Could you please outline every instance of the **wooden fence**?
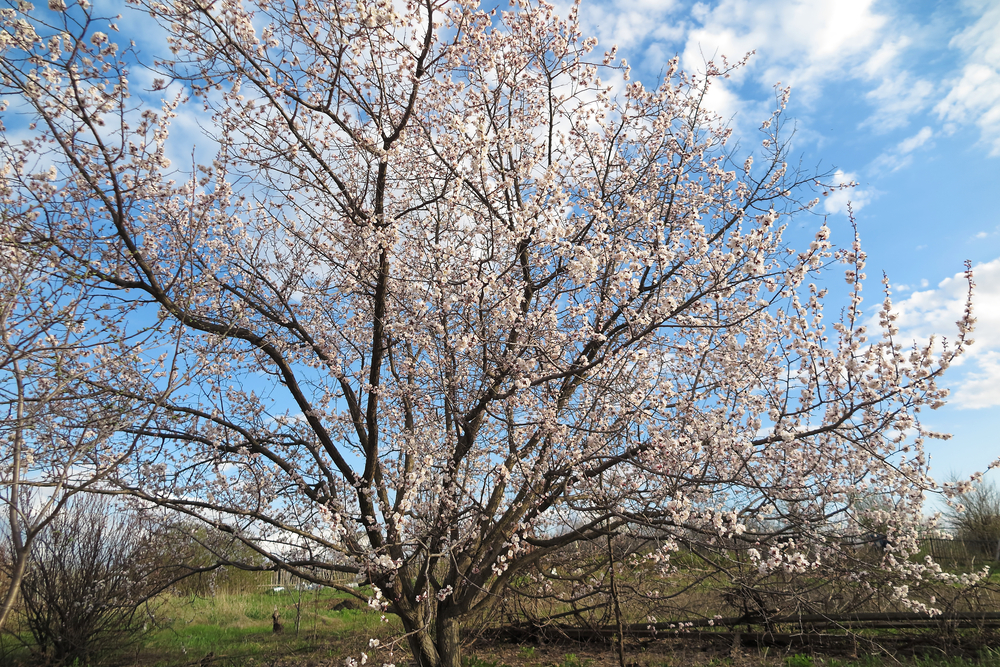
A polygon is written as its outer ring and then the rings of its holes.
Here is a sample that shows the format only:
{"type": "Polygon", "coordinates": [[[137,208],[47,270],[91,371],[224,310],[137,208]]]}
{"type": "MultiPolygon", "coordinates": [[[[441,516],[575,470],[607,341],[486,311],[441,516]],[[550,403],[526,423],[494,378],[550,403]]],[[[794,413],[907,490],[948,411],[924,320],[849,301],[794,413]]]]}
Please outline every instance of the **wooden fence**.
{"type": "MultiPolygon", "coordinates": [[[[283,588],[287,590],[296,590],[300,588],[310,589],[318,585],[311,581],[303,579],[283,570],[274,571],[261,573],[261,581],[259,585],[266,588],[283,588]]],[[[356,575],[322,570],[316,570],[315,577],[326,583],[353,587],[357,580],[356,575]]]]}
{"type": "Polygon", "coordinates": [[[920,542],[922,548],[933,558],[938,561],[951,561],[985,563],[1000,561],[1000,540],[966,540],[958,538],[953,539],[935,538],[924,538],[920,542]]]}

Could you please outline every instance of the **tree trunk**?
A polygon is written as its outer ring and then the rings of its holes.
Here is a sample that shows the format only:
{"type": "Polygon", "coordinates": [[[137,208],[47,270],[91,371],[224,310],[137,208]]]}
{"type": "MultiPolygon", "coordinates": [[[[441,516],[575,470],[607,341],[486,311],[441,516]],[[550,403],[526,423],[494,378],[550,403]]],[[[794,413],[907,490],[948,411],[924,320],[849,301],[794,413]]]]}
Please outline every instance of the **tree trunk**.
{"type": "Polygon", "coordinates": [[[418,605],[416,610],[411,615],[401,610],[397,612],[403,624],[407,637],[407,641],[417,667],[439,667],[440,663],[438,652],[434,640],[432,629],[424,616],[420,611],[418,605]]]}
{"type": "Polygon", "coordinates": [[[427,629],[419,630],[408,636],[407,640],[417,667],[439,667],[440,661],[430,633],[427,629]]]}
{"type": "Polygon", "coordinates": [[[462,667],[462,644],[461,623],[457,617],[442,605],[438,607],[436,618],[429,622],[426,616],[418,611],[414,613],[398,613],[407,634],[406,639],[418,667],[462,667]]]}
{"type": "Polygon", "coordinates": [[[439,656],[439,667],[461,667],[462,651],[462,645],[460,629],[460,624],[457,618],[439,614],[437,621],[437,630],[436,643],[439,656]]]}
{"type": "Polygon", "coordinates": [[[609,532],[607,536],[607,541],[609,561],[610,586],[617,629],[617,639],[616,643],[620,667],[625,667],[624,640],[624,628],[622,618],[618,591],[615,573],[615,563],[612,542],[612,536],[609,532]]]}
{"type": "Polygon", "coordinates": [[[0,629],[3,628],[7,618],[17,599],[20,588],[26,569],[28,554],[27,549],[23,549],[15,557],[15,566],[10,578],[8,590],[5,595],[2,607],[0,610],[0,629]]]}
{"type": "Polygon", "coordinates": [[[404,627],[408,634],[408,642],[417,667],[461,667],[462,653],[462,646],[459,620],[452,616],[439,614],[432,628],[427,625],[416,626],[412,621],[403,620],[404,627]]]}
{"type": "Polygon", "coordinates": [[[25,389],[20,367],[15,357],[12,366],[17,389],[17,425],[14,431],[12,455],[11,479],[9,485],[9,500],[7,506],[7,519],[9,524],[13,562],[8,589],[5,595],[2,608],[0,608],[0,629],[2,629],[18,596],[29,556],[33,534],[29,529],[26,537],[22,537],[22,516],[19,505],[19,500],[23,435],[23,427],[25,416],[25,389]]]}

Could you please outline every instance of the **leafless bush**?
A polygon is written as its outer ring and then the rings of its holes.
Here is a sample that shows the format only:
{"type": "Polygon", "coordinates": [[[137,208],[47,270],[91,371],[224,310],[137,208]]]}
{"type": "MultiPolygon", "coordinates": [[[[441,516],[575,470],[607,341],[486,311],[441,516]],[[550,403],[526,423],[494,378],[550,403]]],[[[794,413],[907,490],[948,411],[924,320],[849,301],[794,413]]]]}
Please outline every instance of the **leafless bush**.
{"type": "Polygon", "coordinates": [[[34,643],[31,649],[55,664],[68,664],[76,660],[85,662],[94,656],[116,650],[136,640],[152,619],[151,600],[169,584],[169,572],[148,558],[147,540],[150,535],[140,514],[119,508],[102,498],[86,495],[77,498],[36,538],[22,585],[21,622],[34,643]]]}

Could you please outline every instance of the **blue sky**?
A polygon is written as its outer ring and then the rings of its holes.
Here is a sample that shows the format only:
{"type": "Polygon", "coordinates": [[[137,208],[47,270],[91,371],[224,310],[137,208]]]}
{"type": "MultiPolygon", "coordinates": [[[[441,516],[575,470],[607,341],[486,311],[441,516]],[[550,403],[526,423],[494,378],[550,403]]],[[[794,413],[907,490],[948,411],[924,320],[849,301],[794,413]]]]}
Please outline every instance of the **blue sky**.
{"type": "MultiPolygon", "coordinates": [[[[934,332],[952,337],[964,304],[963,261],[972,261],[977,285],[975,307],[978,323],[973,350],[945,378],[953,396],[947,407],[922,416],[928,428],[954,434],[952,441],[931,443],[933,474],[939,479],[981,471],[1000,455],[1000,213],[993,203],[1000,191],[1000,0],[719,0],[713,3],[684,0],[581,0],[582,33],[600,38],[599,53],[616,43],[637,77],[653,88],[670,57],[679,56],[684,70],[701,71],[706,59],[725,54],[732,62],[755,50],[748,64],[708,94],[708,104],[726,118],[747,147],[757,141],[755,130],[774,108],[774,84],[790,85],[791,155],[807,169],[835,172],[840,181],[860,184],[821,201],[819,213],[827,215],[835,243],[849,245],[852,232],[845,210],[851,199],[863,245],[868,254],[867,304],[872,314],[881,302],[881,272],[890,276],[904,337],[923,341],[934,332]]],[[[211,142],[202,137],[197,114],[190,108],[174,122],[173,133],[187,134],[198,147],[199,158],[210,159],[211,142]]],[[[121,37],[141,34],[151,43],[158,29],[145,14],[124,11],[121,37]]],[[[153,73],[137,69],[135,88],[149,88],[153,73]]],[[[173,158],[190,161],[190,143],[173,158]]],[[[557,0],[561,15],[566,15],[566,0],[557,0]]]]}
{"type": "Polygon", "coordinates": [[[890,278],[904,336],[921,341],[935,331],[953,338],[964,300],[963,261],[971,259],[975,272],[976,344],[960,366],[950,369],[945,383],[953,391],[949,406],[922,416],[929,428],[955,434],[951,441],[931,443],[933,474],[939,479],[985,469],[1000,453],[1000,214],[995,202],[1000,192],[1000,1],[970,0],[956,2],[848,0],[727,0],[691,3],[680,0],[585,0],[581,10],[583,33],[597,35],[601,51],[616,43],[636,77],[653,86],[669,57],[680,56],[682,67],[694,72],[717,53],[738,61],[747,51],[757,51],[747,66],[709,93],[709,103],[748,141],[773,104],[776,82],[793,87],[787,115],[793,119],[792,158],[801,157],[804,166],[838,170],[841,180],[860,184],[820,203],[838,243],[849,244],[851,231],[845,209],[848,197],[852,201],[868,263],[867,303],[871,312],[881,301],[879,280],[884,270],[890,278]]]}

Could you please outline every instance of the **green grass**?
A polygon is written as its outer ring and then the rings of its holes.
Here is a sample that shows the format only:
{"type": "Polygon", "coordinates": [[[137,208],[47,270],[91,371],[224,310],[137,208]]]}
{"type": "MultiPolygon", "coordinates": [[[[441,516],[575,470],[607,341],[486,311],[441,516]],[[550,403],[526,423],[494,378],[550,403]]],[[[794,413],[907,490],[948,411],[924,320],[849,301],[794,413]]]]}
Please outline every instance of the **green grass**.
{"type": "MultiPolygon", "coordinates": [[[[275,595],[269,592],[219,593],[210,598],[165,596],[155,608],[155,619],[142,642],[116,656],[106,656],[93,664],[111,667],[191,667],[211,655],[211,667],[341,665],[346,657],[369,656],[369,666],[385,663],[405,664],[411,659],[406,645],[392,641],[403,633],[397,618],[367,609],[334,611],[331,607],[348,595],[330,590],[302,592],[301,600],[294,590],[275,595]],[[280,634],[272,633],[272,615],[277,610],[285,630],[280,634]],[[375,654],[367,644],[373,637],[383,645],[375,654]]],[[[1000,649],[983,651],[977,658],[948,657],[942,654],[896,659],[883,656],[865,656],[849,660],[811,654],[749,653],[738,659],[710,654],[692,661],[690,655],[674,654],[665,645],[661,651],[652,646],[649,654],[630,652],[642,667],[661,665],[700,667],[903,667],[1000,667],[1000,649]]],[[[592,651],[581,645],[587,657],[565,652],[567,648],[506,645],[494,652],[481,646],[467,649],[465,667],[593,667],[618,664],[612,648],[592,651]]],[[[29,654],[9,634],[1,639],[0,665],[26,665],[29,654]]]]}
{"type": "MultiPolygon", "coordinates": [[[[135,646],[125,648],[117,655],[99,656],[91,664],[113,667],[177,667],[195,665],[210,654],[212,667],[258,666],[273,665],[290,658],[302,660],[302,664],[342,664],[345,657],[369,653],[369,639],[379,639],[383,646],[380,656],[392,648],[399,657],[401,648],[406,657],[398,662],[409,660],[409,652],[391,641],[402,633],[398,619],[391,615],[383,615],[366,607],[356,610],[332,610],[332,605],[350,596],[328,589],[318,591],[302,591],[301,598],[295,590],[274,594],[270,592],[218,593],[211,597],[165,595],[152,605],[153,613],[146,632],[135,646]],[[279,612],[283,630],[279,635],[272,631],[272,613],[279,612]]],[[[0,665],[30,665],[32,658],[25,633],[23,642],[9,632],[0,637],[0,665]]]]}
{"type": "Polygon", "coordinates": [[[142,664],[170,665],[183,664],[212,652],[222,663],[247,664],[248,659],[292,654],[331,659],[341,656],[358,655],[366,650],[369,638],[388,639],[400,630],[398,620],[389,615],[384,623],[380,614],[371,610],[331,610],[334,603],[350,596],[330,590],[302,592],[301,608],[297,608],[300,598],[294,591],[275,595],[271,593],[233,594],[220,593],[211,598],[174,598],[167,601],[158,613],[158,629],[149,636],[142,653],[137,659],[142,664]],[[272,630],[272,613],[279,612],[283,633],[275,634],[272,630]]]}
{"type": "Polygon", "coordinates": [[[510,666],[498,661],[492,661],[480,658],[474,655],[464,656],[462,663],[463,667],[510,667],[510,666]]]}
{"type": "Polygon", "coordinates": [[[585,659],[581,660],[574,654],[570,653],[565,655],[562,663],[557,667],[588,667],[592,660],[585,659]]]}
{"type": "Polygon", "coordinates": [[[786,657],[784,661],[786,667],[814,667],[814,659],[811,655],[798,654],[786,657]]]}
{"type": "Polygon", "coordinates": [[[786,659],[786,665],[790,666],[790,660],[804,658],[815,660],[814,665],[825,667],[1000,667],[1000,652],[996,649],[986,649],[975,657],[949,656],[941,654],[930,654],[896,660],[890,657],[871,655],[862,657],[856,660],[846,661],[827,658],[815,658],[797,655],[786,659]]]}

